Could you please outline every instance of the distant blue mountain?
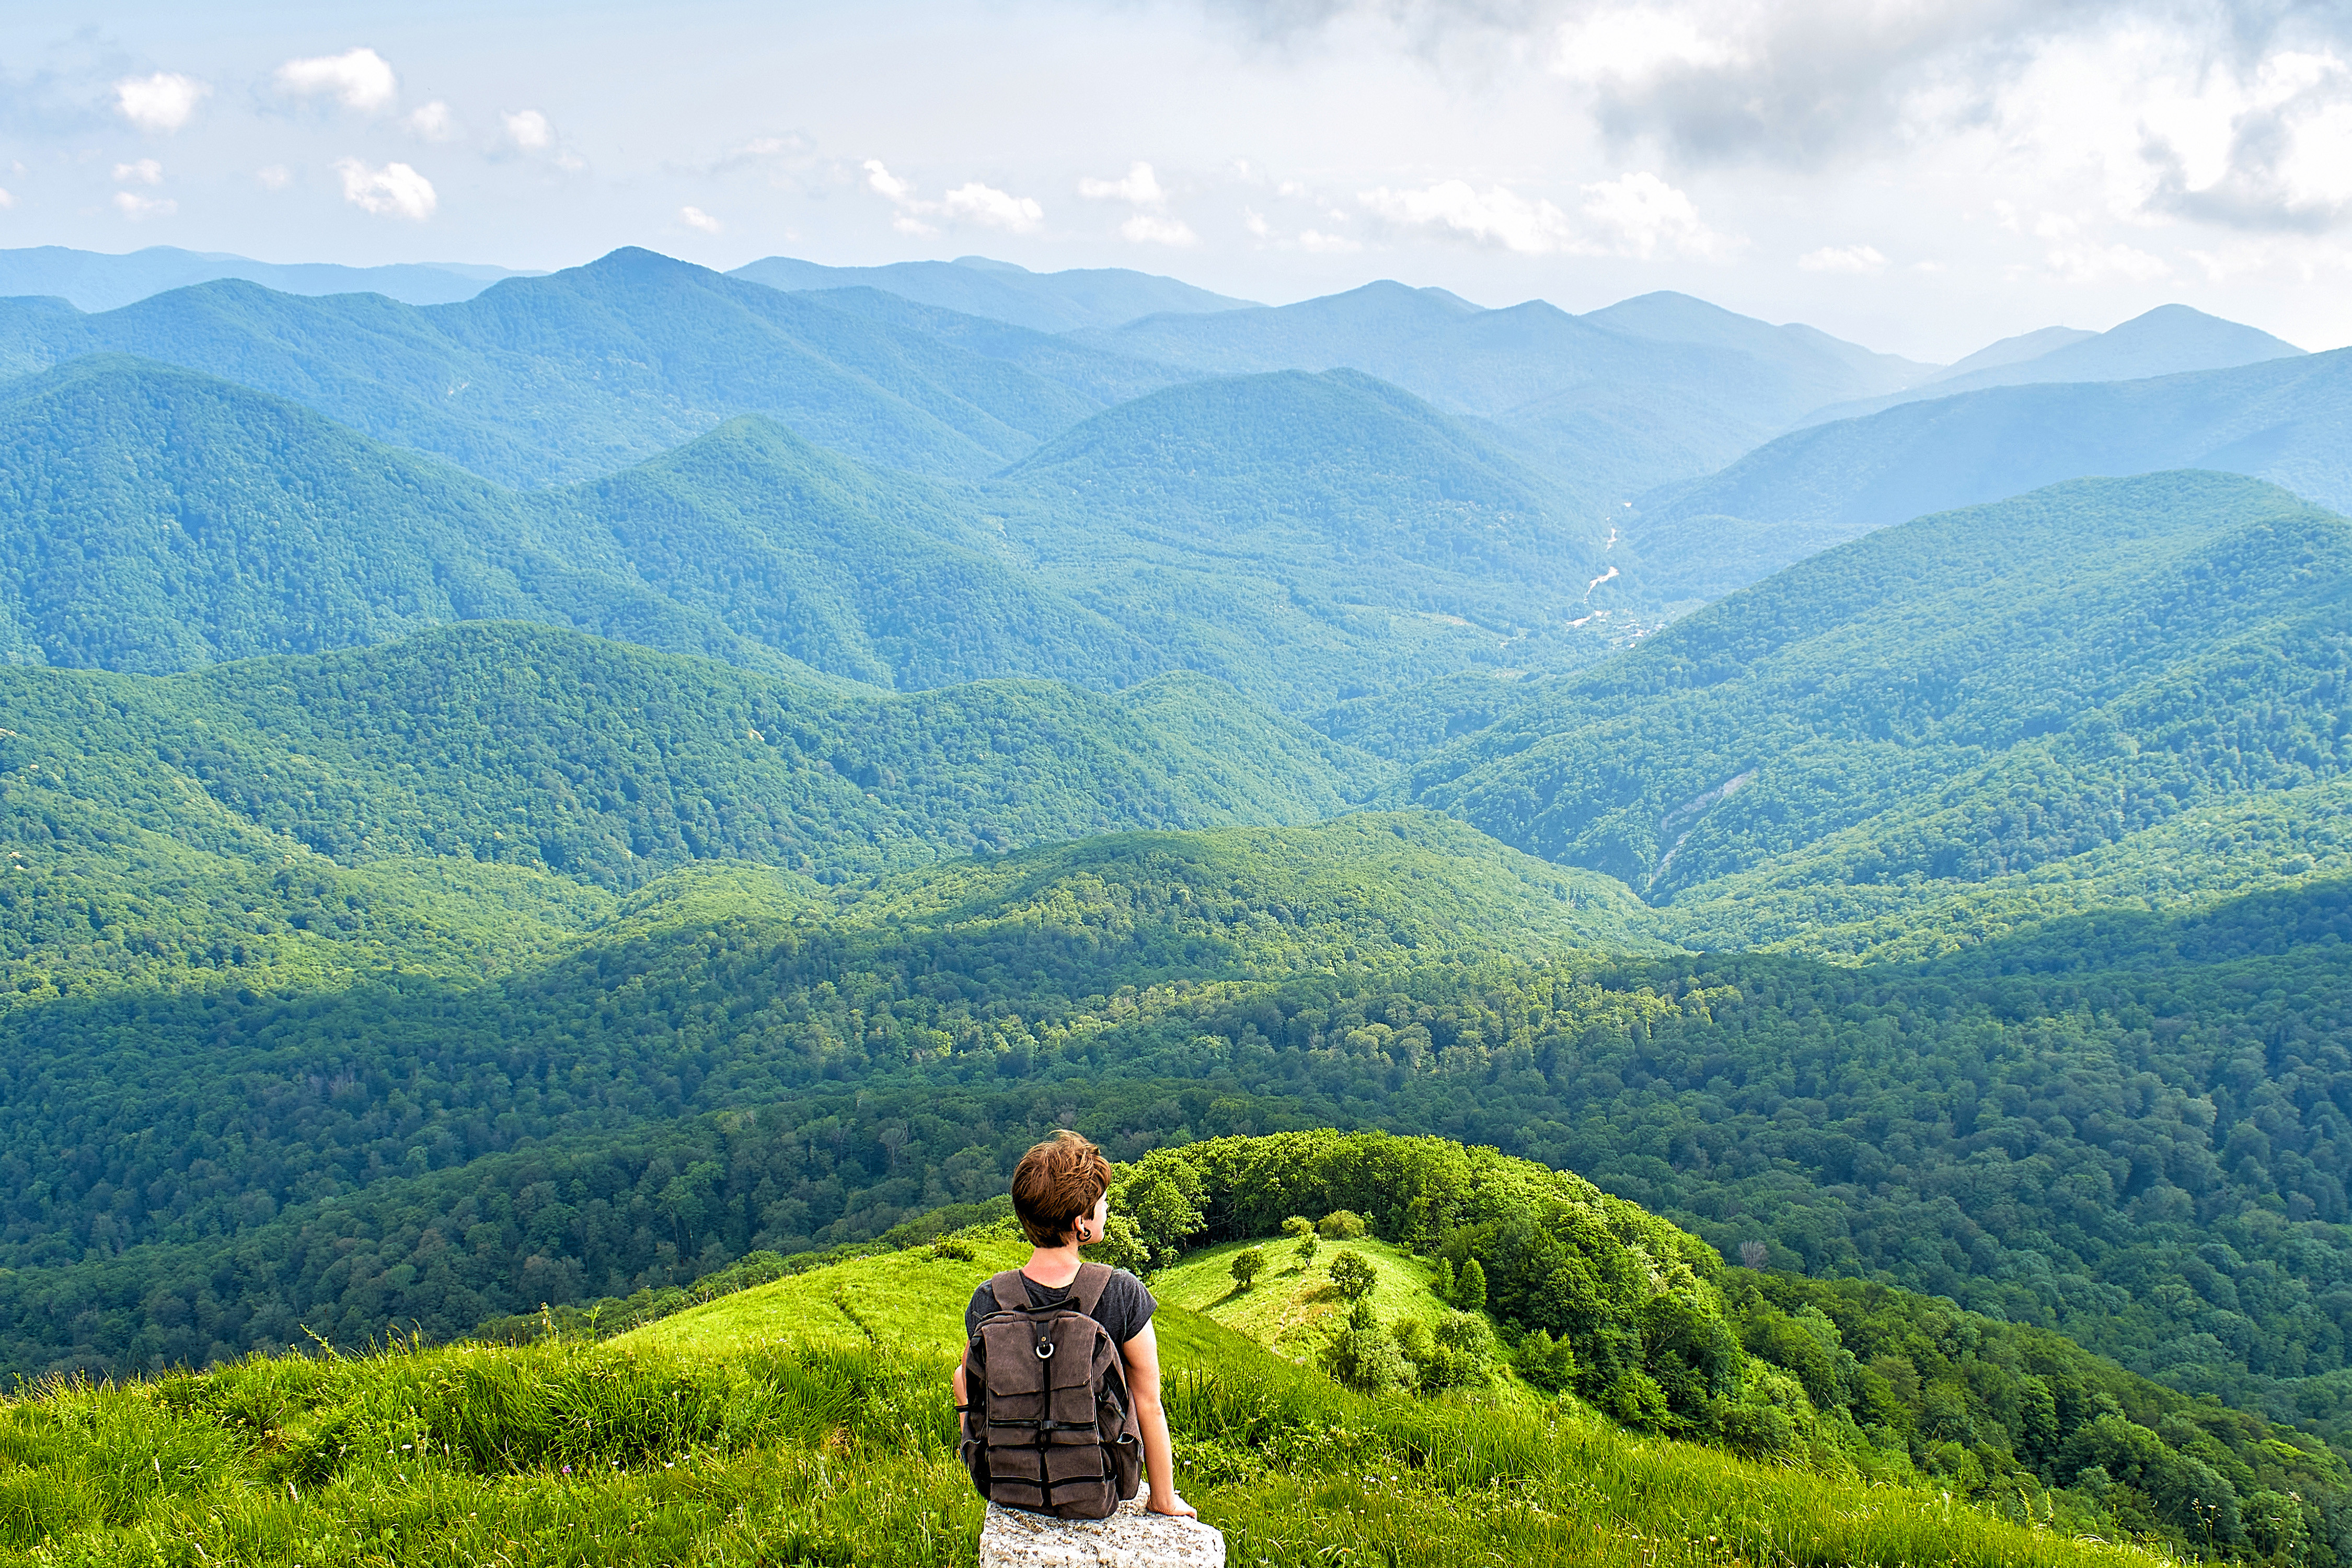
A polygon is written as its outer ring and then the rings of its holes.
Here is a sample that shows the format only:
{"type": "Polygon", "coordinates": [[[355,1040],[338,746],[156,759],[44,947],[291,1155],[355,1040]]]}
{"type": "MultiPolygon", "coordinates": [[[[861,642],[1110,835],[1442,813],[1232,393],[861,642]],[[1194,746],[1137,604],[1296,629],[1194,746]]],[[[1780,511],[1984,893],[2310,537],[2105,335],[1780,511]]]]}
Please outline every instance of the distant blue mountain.
{"type": "Polygon", "coordinates": [[[1539,301],[1486,310],[1445,291],[1384,281],[1298,304],[1197,315],[1155,315],[1115,330],[1074,333],[1076,342],[1206,374],[1349,368],[1387,380],[1453,414],[1480,420],[1549,473],[1595,516],[1662,482],[1709,472],[1768,439],[1821,403],[1893,391],[1932,369],[1875,353],[1803,327],[1773,327],[1677,294],[1653,294],[1580,318],[1539,301]]]}
{"type": "Polygon", "coordinates": [[[243,279],[288,294],[312,296],[367,292],[416,306],[467,300],[502,279],[539,275],[492,266],[463,264],[401,264],[359,268],[320,263],[273,264],[224,253],[200,253],[162,246],[118,255],[51,247],[0,250],[0,296],[46,296],[64,300],[82,311],[108,311],[174,289],[224,279],[243,279]]]}
{"type": "Polygon", "coordinates": [[[90,352],[127,353],[213,374],[299,401],[375,438],[436,454],[507,485],[543,485],[609,473],[692,439],[740,413],[770,414],[807,439],[879,465],[944,476],[992,472],[1103,406],[1163,379],[1022,328],[993,327],[982,349],[859,304],[779,291],[639,249],[624,249],[583,267],[538,278],[508,279],[461,303],[418,308],[367,294],[306,299],[234,280],[177,289],[102,315],[82,316],[55,300],[0,300],[0,367],[26,371],[90,352]]]}
{"type": "Polygon", "coordinates": [[[1874,398],[1830,405],[1813,411],[1800,423],[1810,425],[1858,416],[1902,403],[2005,385],[2121,381],[2227,368],[2303,355],[2305,351],[2256,329],[2213,317],[2180,304],[2161,306],[2101,334],[2055,328],[1995,344],[1913,387],[1874,398]],[[2041,352],[2000,353],[2046,343],[2041,352]]]}
{"type": "Polygon", "coordinates": [[[2064,479],[2188,468],[2214,469],[2266,479],[2330,509],[2352,509],[2352,349],[2158,378],[2000,387],[1926,401],[1787,434],[1708,478],[1664,488],[1642,499],[1628,529],[1654,591],[1692,599],[1716,598],[1832,545],[1917,516],[2020,494],[2064,479]]]}
{"type": "Polygon", "coordinates": [[[784,257],[770,257],[736,269],[730,275],[793,293],[866,287],[923,304],[1048,332],[1115,326],[1150,314],[1213,312],[1243,308],[1250,304],[1167,278],[1122,268],[1074,269],[1041,274],[1008,263],[971,256],[951,262],[915,261],[876,267],[835,268],[784,257]]]}

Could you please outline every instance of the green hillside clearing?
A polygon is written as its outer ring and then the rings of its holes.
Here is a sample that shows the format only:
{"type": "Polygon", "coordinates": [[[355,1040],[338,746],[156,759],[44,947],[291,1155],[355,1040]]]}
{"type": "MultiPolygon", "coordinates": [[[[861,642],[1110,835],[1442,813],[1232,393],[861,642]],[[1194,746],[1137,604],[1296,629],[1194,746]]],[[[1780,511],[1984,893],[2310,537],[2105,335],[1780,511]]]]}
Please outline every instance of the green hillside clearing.
{"type": "Polygon", "coordinates": [[[1429,1314],[1439,1308],[1431,1289],[1432,1268],[1427,1261],[1374,1237],[1319,1243],[1312,1264],[1300,1264],[1288,1239],[1266,1236],[1212,1246],[1186,1255],[1181,1262],[1152,1277],[1152,1290],[1162,1305],[1196,1311],[1297,1364],[1309,1364],[1347,1318],[1349,1305],[1330,1281],[1330,1262],[1343,1250],[1356,1253],[1372,1265],[1377,1281],[1367,1299],[1382,1321],[1429,1314]],[[1252,1246],[1263,1248],[1267,1265],[1247,1291],[1237,1289],[1230,1270],[1233,1255],[1252,1246]]]}

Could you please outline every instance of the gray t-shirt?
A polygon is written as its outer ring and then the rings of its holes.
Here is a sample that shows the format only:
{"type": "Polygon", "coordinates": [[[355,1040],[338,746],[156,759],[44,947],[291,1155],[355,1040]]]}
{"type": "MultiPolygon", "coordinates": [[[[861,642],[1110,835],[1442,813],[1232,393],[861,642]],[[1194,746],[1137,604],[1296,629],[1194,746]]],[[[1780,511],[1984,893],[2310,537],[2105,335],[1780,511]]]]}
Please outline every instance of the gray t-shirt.
{"type": "MultiPolygon", "coordinates": [[[[1115,1343],[1124,1346],[1145,1328],[1156,1310],[1156,1301],[1137,1276],[1124,1270],[1114,1269],[1090,1316],[1102,1325],[1115,1343]]],[[[985,1280],[974,1292],[966,1312],[967,1339],[975,1333],[982,1319],[998,1310],[993,1290],[985,1280]]],[[[1059,1306],[1068,1300],[1069,1289],[1046,1287],[1023,1274],[1031,1307],[1041,1310],[1059,1306]]]]}

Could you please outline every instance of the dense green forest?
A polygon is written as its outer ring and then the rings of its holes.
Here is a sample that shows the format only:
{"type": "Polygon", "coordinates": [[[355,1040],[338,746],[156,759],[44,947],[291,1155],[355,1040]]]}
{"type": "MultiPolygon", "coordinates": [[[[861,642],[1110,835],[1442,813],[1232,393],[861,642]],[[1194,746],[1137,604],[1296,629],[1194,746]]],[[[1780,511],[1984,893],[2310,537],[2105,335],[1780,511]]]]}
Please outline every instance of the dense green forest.
{"type": "Polygon", "coordinates": [[[758,1247],[783,1251],[877,1237],[922,1206],[988,1196],[1039,1129],[1073,1122],[1127,1157],[1201,1135],[1322,1124],[1444,1132],[1585,1173],[1733,1251],[1749,1241],[1809,1273],[1885,1278],[2070,1334],[2152,1376],[2336,1428],[2352,1304],[2336,1058],[2346,885],[2323,881],[2186,917],[2122,912],[2056,923],[1926,967],[1848,970],[1775,956],[1540,959],[1562,943],[1637,946],[1656,918],[1599,879],[1581,884],[1432,818],[1352,818],[1330,829],[1041,849],[827,894],[822,906],[771,872],[706,871],[648,889],[623,921],[567,954],[489,984],[417,974],[324,994],[213,991],[44,1003],[13,1023],[6,1142],[26,1172],[58,1169],[8,1211],[10,1356],[133,1363],[279,1340],[299,1321],[354,1337],[392,1320],[447,1332],[499,1311],[677,1280],[758,1247]]]}
{"type": "Polygon", "coordinates": [[[249,657],[369,646],[461,619],[526,619],[768,671],[906,690],[1022,676],[1115,690],[1175,669],[1207,673],[1288,712],[1468,671],[1500,678],[1589,662],[1641,632],[1640,598],[1619,578],[1597,587],[1604,531],[1565,509],[1550,484],[1465,425],[1362,376],[1244,378],[1148,396],[1060,435],[1036,459],[980,484],[948,484],[868,466],[810,444],[771,416],[743,415],[658,458],[575,485],[519,492],[360,434],[281,396],[149,360],[98,354],[0,388],[0,551],[24,565],[0,581],[0,655],[8,661],[160,674],[249,657]]]}
{"type": "Polygon", "coordinates": [[[0,668],[0,827],[11,865],[0,899],[0,994],[16,1002],[128,982],[275,984],[413,963],[478,973],[540,950],[533,930],[572,931],[613,911],[612,897],[693,859],[761,860],[804,889],[954,856],[1127,828],[1315,820],[1363,792],[1370,763],[1199,676],[1171,675],[1108,697],[1047,683],[986,683],[906,696],[851,695],[535,626],[467,623],[378,649],[219,666],[168,679],[0,668]]]}
{"type": "Polygon", "coordinates": [[[2267,485],[2214,474],[2076,482],[1986,508],[1919,520],[1828,552],[1696,614],[1601,668],[1546,681],[1494,721],[1422,758],[1394,795],[1452,812],[1528,852],[1618,875],[1678,911],[1692,946],[1786,945],[1824,954],[1925,956],[2045,915],[2120,896],[2185,900],[2343,864],[2328,821],[2339,762],[2345,635],[2342,581],[2352,562],[2352,527],[2267,485]],[[2263,813],[2289,817],[2283,833],[2259,832],[2263,813]]]}

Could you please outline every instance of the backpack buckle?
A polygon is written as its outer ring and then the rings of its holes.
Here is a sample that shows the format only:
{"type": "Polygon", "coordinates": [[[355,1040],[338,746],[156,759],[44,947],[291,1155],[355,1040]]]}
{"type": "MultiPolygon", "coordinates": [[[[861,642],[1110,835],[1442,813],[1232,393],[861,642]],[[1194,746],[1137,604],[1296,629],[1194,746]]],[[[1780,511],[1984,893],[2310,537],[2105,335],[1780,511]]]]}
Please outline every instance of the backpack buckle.
{"type": "Polygon", "coordinates": [[[1049,1360],[1055,1352],[1055,1346],[1051,1340],[1041,1340],[1035,1344],[1035,1353],[1041,1361],[1049,1360]]]}

